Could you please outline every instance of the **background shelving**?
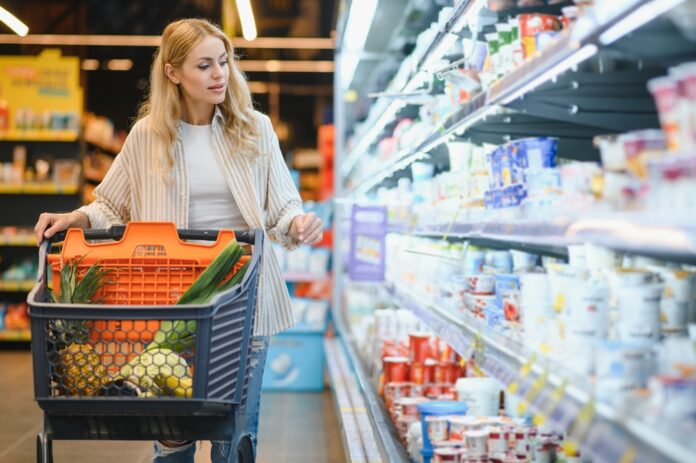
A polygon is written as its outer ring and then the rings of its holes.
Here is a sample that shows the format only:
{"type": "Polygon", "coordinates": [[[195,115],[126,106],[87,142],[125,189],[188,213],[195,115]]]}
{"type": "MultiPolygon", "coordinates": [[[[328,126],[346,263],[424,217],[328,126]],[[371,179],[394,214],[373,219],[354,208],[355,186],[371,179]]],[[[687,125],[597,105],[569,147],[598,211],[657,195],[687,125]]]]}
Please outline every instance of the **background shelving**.
{"type": "MultiPolygon", "coordinates": [[[[667,74],[668,68],[696,58],[696,45],[675,18],[692,8],[688,1],[630,0],[598,3],[584,12],[571,29],[560,32],[548,46],[461,104],[451,106],[444,118],[424,124],[401,145],[396,135],[401,121],[423,115],[422,111],[442,89],[435,71],[446,72],[441,57],[451,62],[463,57],[452,45],[462,37],[471,37],[466,26],[472,18],[485,19],[487,2],[462,0],[447,10],[429,16],[434,24],[406,57],[381,43],[371,44],[369,34],[365,50],[390,53],[404,64],[388,68],[364,68],[373,76],[357,78],[383,83],[375,92],[336,80],[337,124],[337,174],[336,243],[348,241],[353,206],[388,205],[389,224],[386,233],[460,241],[500,249],[517,249],[567,259],[567,246],[585,243],[680,264],[696,264],[696,225],[692,211],[671,208],[667,210],[609,207],[595,199],[582,206],[533,211],[463,210],[456,198],[431,212],[422,204],[424,218],[414,212],[403,220],[393,220],[408,199],[397,197],[406,190],[397,189],[401,179],[416,180],[412,166],[417,162],[431,165],[436,175],[452,168],[446,145],[453,141],[500,145],[519,138],[549,136],[558,139],[558,156],[566,160],[600,163],[600,152],[595,140],[597,136],[660,127],[654,101],[645,83],[649,80],[667,74]],[[352,91],[358,92],[358,101],[371,91],[376,98],[371,105],[346,103],[343,95],[352,91]],[[384,195],[385,190],[396,192],[391,196],[384,195]]],[[[692,461],[696,453],[685,432],[662,432],[637,409],[629,413],[595,402],[591,382],[483,326],[479,321],[441,310],[441,306],[416,294],[407,282],[392,282],[391,296],[399,306],[414,312],[465,357],[473,355],[485,372],[506,384],[516,383],[517,395],[534,397],[530,406],[556,428],[574,435],[596,461],[692,461]],[[554,410],[542,409],[548,402],[557,402],[554,410]],[[579,422],[587,430],[580,435],[576,431],[579,422]],[[562,388],[561,401],[553,399],[562,388]]],[[[350,302],[359,293],[370,294],[379,283],[358,285],[346,276],[347,246],[336,245],[334,252],[334,317],[344,320],[341,330],[348,343],[360,341],[358,321],[374,315],[359,303],[350,302]]],[[[529,10],[512,9],[498,13],[501,18],[529,12],[558,14],[568,3],[529,10]]],[[[396,461],[396,457],[384,451],[381,457],[396,461]]],[[[351,51],[340,49],[338,61],[351,51]]],[[[380,31],[380,38],[392,33],[392,29],[380,31]]]]}

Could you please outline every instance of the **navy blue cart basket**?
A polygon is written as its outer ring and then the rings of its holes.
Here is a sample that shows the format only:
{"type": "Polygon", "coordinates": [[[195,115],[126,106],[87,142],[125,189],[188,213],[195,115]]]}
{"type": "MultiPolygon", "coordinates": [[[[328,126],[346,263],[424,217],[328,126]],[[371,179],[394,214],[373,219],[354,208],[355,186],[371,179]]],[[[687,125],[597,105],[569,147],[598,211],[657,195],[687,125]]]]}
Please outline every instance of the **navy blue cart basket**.
{"type": "MultiPolygon", "coordinates": [[[[37,460],[41,463],[52,463],[52,440],[94,439],[113,440],[231,440],[239,461],[254,461],[250,438],[244,435],[244,408],[248,383],[249,351],[252,335],[264,235],[260,230],[243,232],[176,230],[173,224],[132,223],[124,227],[113,227],[108,230],[69,230],[63,246],[64,253],[69,240],[86,242],[91,253],[108,252],[107,244],[132,243],[134,235],[140,239],[127,258],[99,259],[99,266],[108,270],[108,282],[101,291],[113,302],[125,295],[122,303],[90,304],[59,304],[50,302],[48,281],[52,274],[49,260],[57,262],[49,241],[42,243],[39,253],[39,273],[36,285],[28,296],[31,327],[35,397],[44,414],[44,429],[37,437],[37,460]],[[151,304],[147,301],[175,300],[206,266],[191,250],[210,253],[208,244],[181,240],[215,240],[217,246],[225,233],[252,247],[246,271],[240,283],[214,297],[208,305],[151,304]],[[159,327],[177,325],[188,328],[187,344],[178,351],[172,347],[147,350],[159,327]],[[183,258],[168,248],[174,241],[162,237],[169,228],[187,252],[183,258]],[[172,286],[164,296],[161,282],[165,280],[172,286]],[[152,225],[159,227],[159,233],[152,233],[152,225]],[[141,303],[132,305],[134,294],[141,303]],[[142,232],[149,229],[146,240],[142,232]]],[[[80,267],[77,274],[84,276],[86,269],[80,267]]],[[[59,277],[53,267],[54,282],[59,277]]]]}

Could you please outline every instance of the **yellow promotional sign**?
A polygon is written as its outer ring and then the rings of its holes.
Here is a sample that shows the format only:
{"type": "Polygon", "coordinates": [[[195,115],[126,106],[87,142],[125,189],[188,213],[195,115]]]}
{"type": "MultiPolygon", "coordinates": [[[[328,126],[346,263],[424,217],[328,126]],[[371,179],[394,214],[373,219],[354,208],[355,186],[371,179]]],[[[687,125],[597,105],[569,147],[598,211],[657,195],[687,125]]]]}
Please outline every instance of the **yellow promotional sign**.
{"type": "Polygon", "coordinates": [[[78,57],[63,57],[58,49],[47,49],[37,56],[0,56],[0,139],[21,140],[70,140],[78,137],[83,105],[83,91],[80,85],[80,62],[78,57]]]}

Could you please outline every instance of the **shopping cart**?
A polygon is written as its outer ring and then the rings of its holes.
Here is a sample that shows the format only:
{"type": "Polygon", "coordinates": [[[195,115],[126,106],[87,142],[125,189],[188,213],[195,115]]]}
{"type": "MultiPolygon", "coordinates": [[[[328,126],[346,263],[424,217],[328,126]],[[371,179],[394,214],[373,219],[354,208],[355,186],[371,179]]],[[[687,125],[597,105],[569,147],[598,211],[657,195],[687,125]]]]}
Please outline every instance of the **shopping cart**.
{"type": "Polygon", "coordinates": [[[263,232],[203,231],[177,230],[172,223],[134,223],[105,230],[70,230],[59,237],[42,243],[39,253],[39,272],[36,285],[28,296],[31,326],[35,397],[44,414],[43,431],[37,437],[37,462],[52,462],[52,440],[230,440],[238,461],[254,461],[251,439],[245,433],[244,410],[248,381],[249,356],[263,243],[263,232]],[[232,238],[249,245],[235,269],[248,262],[244,276],[240,283],[214,297],[208,305],[172,305],[232,238]],[[48,282],[52,275],[55,288],[60,280],[60,269],[79,256],[85,256],[78,264],[78,275],[84,275],[87,267],[95,262],[109,271],[107,284],[100,290],[102,304],[59,304],[49,302],[48,282]],[[171,343],[165,348],[147,349],[177,323],[189,330],[179,343],[171,343]],[[51,253],[51,243],[63,240],[61,254],[51,253]],[[214,240],[213,246],[197,240],[214,240]]]}

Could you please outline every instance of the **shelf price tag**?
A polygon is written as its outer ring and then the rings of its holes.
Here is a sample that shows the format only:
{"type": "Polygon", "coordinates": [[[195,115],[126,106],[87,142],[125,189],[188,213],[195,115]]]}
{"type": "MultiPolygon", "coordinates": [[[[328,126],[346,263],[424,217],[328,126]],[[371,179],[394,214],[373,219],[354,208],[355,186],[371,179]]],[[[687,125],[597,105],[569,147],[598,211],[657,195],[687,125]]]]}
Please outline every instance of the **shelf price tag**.
{"type": "Polygon", "coordinates": [[[485,358],[485,344],[482,337],[480,332],[477,332],[475,336],[474,340],[472,344],[473,349],[472,366],[474,371],[477,376],[482,377],[486,375],[482,370],[480,366],[484,364],[485,358]]]}
{"type": "Polygon", "coordinates": [[[588,403],[583,406],[570,428],[568,432],[568,438],[566,442],[563,446],[567,454],[575,454],[578,450],[579,444],[589,431],[595,414],[595,406],[594,399],[591,399],[588,403]]]}
{"type": "Polygon", "coordinates": [[[634,462],[637,455],[637,451],[635,447],[631,446],[629,446],[624,452],[619,461],[619,463],[632,463],[634,462]]]}
{"type": "Polygon", "coordinates": [[[533,418],[533,421],[536,426],[540,426],[546,423],[547,419],[550,418],[560,403],[565,392],[568,383],[567,379],[563,379],[559,386],[554,389],[550,394],[550,398],[541,409],[533,418]]]}

